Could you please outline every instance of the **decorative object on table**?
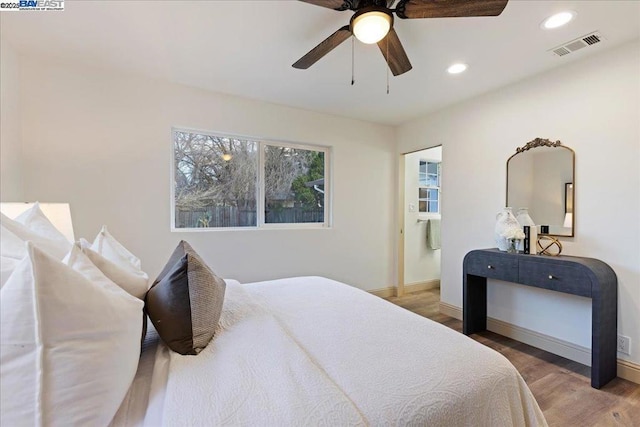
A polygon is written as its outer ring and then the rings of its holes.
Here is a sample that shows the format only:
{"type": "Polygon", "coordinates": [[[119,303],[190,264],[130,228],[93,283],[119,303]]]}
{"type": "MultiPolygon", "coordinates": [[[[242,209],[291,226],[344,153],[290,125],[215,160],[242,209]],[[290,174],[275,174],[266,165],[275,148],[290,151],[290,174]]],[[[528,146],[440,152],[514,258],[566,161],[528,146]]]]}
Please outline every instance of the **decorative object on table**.
{"type": "Polygon", "coordinates": [[[523,253],[525,254],[529,254],[530,252],[530,232],[531,226],[527,225],[523,225],[524,236],[525,235],[523,242],[523,253]]]}
{"type": "Polygon", "coordinates": [[[547,225],[541,225],[540,228],[540,234],[548,234],[549,232],[549,226],[547,225]]]}
{"type": "Polygon", "coordinates": [[[496,244],[499,250],[503,251],[507,251],[509,247],[509,243],[504,235],[515,233],[515,230],[522,232],[521,227],[514,215],[511,207],[504,207],[496,216],[496,224],[494,230],[494,235],[496,244]]]}
{"type": "Polygon", "coordinates": [[[522,229],[518,228],[510,228],[503,233],[501,237],[505,238],[508,243],[507,250],[508,253],[519,253],[518,247],[520,246],[520,241],[525,238],[525,234],[522,229]]]}
{"type": "Polygon", "coordinates": [[[537,240],[537,245],[538,253],[542,255],[557,256],[562,252],[562,245],[560,241],[556,238],[551,236],[540,236],[537,240]]]}
{"type": "Polygon", "coordinates": [[[536,224],[535,223],[529,214],[528,209],[529,208],[523,207],[522,207],[518,209],[516,214],[516,218],[520,225],[525,226],[533,226],[536,224]]]}
{"type": "MultiPolygon", "coordinates": [[[[524,227],[524,226],[535,227],[535,223],[528,213],[528,208],[524,207],[520,207],[517,211],[515,216],[520,225],[524,227]]],[[[524,239],[522,243],[518,248],[518,250],[524,253],[529,253],[528,249],[524,247],[524,239]]],[[[527,240],[527,236],[525,236],[525,240],[527,240]]]]}
{"type": "Polygon", "coordinates": [[[538,230],[537,226],[533,225],[535,226],[530,226],[529,235],[529,250],[528,254],[537,254],[537,246],[538,234],[538,230]]]}

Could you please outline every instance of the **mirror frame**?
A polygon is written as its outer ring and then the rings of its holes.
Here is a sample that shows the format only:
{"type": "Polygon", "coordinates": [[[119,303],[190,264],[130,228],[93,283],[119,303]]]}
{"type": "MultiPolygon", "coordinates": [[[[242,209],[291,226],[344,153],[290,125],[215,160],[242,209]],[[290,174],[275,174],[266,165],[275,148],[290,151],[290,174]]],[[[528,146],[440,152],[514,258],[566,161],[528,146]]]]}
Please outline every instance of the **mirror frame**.
{"type": "MultiPolygon", "coordinates": [[[[538,235],[544,235],[558,237],[575,237],[575,156],[575,151],[572,149],[562,144],[560,140],[552,141],[548,139],[536,138],[533,140],[528,142],[522,147],[517,147],[516,152],[508,158],[506,165],[506,183],[505,206],[508,206],[509,182],[509,163],[512,158],[531,149],[541,147],[562,148],[571,152],[572,158],[572,179],[573,189],[571,203],[573,212],[572,219],[571,234],[538,233],[538,235]]],[[[566,194],[565,192],[565,206],[567,205],[566,194]]]]}

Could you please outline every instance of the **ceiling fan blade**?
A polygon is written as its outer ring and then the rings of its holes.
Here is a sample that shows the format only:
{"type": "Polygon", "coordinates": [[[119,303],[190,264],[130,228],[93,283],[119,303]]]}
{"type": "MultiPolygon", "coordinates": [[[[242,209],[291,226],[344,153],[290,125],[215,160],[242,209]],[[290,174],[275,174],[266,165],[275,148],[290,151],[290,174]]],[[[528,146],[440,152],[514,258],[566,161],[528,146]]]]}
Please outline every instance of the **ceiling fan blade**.
{"type": "Polygon", "coordinates": [[[300,1],[311,4],[336,10],[341,11],[353,8],[351,4],[354,1],[338,0],[298,0],[300,1]]]}
{"type": "Polygon", "coordinates": [[[295,68],[302,69],[306,69],[308,68],[320,59],[351,36],[351,31],[348,24],[339,29],[315,47],[291,66],[295,68]]]}
{"type": "Polygon", "coordinates": [[[400,0],[396,7],[396,15],[403,19],[454,17],[495,16],[500,15],[507,5],[508,0],[400,0]]]}
{"type": "Polygon", "coordinates": [[[392,28],[384,39],[377,43],[386,61],[394,76],[400,75],[412,69],[412,66],[401,43],[395,30],[392,28]]]}

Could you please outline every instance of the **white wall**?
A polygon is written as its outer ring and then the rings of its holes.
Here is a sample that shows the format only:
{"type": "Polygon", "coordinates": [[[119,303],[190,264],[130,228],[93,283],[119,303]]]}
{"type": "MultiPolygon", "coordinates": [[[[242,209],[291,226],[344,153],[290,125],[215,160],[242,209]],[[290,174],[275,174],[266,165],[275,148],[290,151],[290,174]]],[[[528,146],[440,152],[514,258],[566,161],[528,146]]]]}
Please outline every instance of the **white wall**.
{"type": "Polygon", "coordinates": [[[70,201],[76,234],[91,239],[105,222],[114,235],[142,259],[144,268],[153,276],[157,274],[180,239],[188,240],[219,274],[246,282],[294,275],[323,275],[367,289],[385,288],[396,283],[393,268],[395,255],[392,229],[394,221],[393,189],[395,173],[394,132],[392,128],[214,93],[172,84],[69,64],[42,62],[24,57],[21,62],[23,81],[30,81],[22,90],[22,125],[25,167],[25,195],[28,200],[70,201]],[[171,126],[208,130],[249,136],[333,146],[333,228],[309,230],[258,230],[170,233],[170,157],[172,153],[171,126]]]}
{"type": "MultiPolygon", "coordinates": [[[[494,247],[493,232],[496,212],[503,206],[505,198],[506,161],[516,148],[537,137],[559,140],[576,151],[576,233],[574,238],[563,238],[564,254],[597,258],[607,262],[616,272],[618,279],[618,333],[631,337],[631,356],[618,357],[640,363],[640,43],[635,42],[537,76],[403,125],[398,130],[398,153],[405,152],[431,144],[443,144],[443,161],[447,168],[442,181],[447,194],[443,201],[442,235],[443,239],[441,297],[443,302],[462,307],[462,259],[472,249],[494,247]]],[[[494,282],[489,287],[489,315],[507,322],[586,347],[590,347],[590,300],[516,285],[494,282]]]]}
{"type": "Polygon", "coordinates": [[[19,61],[17,56],[13,49],[5,40],[0,40],[0,47],[0,201],[21,201],[23,197],[22,166],[22,153],[20,139],[20,107],[19,102],[20,94],[19,61]]]}
{"type": "Polygon", "coordinates": [[[433,250],[427,247],[426,238],[426,222],[418,222],[418,219],[425,220],[432,218],[440,218],[440,214],[418,213],[419,164],[420,160],[442,161],[442,146],[428,149],[411,153],[404,155],[405,167],[405,177],[404,182],[405,186],[404,217],[405,224],[404,229],[404,270],[405,285],[417,284],[440,279],[440,256],[441,250],[433,250]],[[413,204],[414,212],[410,211],[409,204],[413,204]]]}

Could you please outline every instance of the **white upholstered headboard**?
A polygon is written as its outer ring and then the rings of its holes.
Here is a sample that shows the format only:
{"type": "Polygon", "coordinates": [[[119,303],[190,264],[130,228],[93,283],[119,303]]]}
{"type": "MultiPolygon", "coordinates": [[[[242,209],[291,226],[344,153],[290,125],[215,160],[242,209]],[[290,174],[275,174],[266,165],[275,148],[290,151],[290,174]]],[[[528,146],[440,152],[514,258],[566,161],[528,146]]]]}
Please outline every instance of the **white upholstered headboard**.
{"type": "MultiPolygon", "coordinates": [[[[69,203],[39,203],[41,210],[53,224],[71,243],[75,241],[69,203]]],[[[34,203],[18,202],[4,202],[0,204],[0,211],[9,218],[14,218],[34,205],[34,203]]]]}

